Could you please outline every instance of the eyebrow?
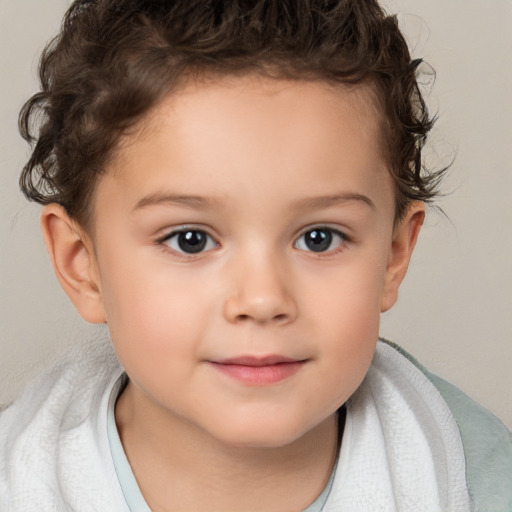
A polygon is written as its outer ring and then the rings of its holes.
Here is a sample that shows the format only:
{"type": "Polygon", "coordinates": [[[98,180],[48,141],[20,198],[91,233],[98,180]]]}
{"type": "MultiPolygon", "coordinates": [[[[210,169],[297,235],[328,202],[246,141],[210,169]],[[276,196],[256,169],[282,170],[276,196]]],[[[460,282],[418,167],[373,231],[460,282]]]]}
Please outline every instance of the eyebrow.
{"type": "MultiPolygon", "coordinates": [[[[219,204],[218,199],[196,196],[173,194],[161,194],[157,193],[147,195],[137,202],[133,209],[135,211],[149,206],[158,205],[163,205],[180,206],[198,210],[204,210],[219,204]]],[[[362,202],[374,210],[375,206],[374,202],[368,197],[362,194],[349,192],[332,195],[314,197],[301,199],[294,203],[294,208],[299,209],[307,209],[311,210],[327,208],[339,204],[350,202],[362,202]]]]}
{"type": "Polygon", "coordinates": [[[325,196],[314,197],[302,199],[296,202],[295,206],[300,209],[304,208],[313,210],[326,208],[340,204],[351,202],[362,202],[368,206],[373,210],[377,209],[374,203],[369,197],[362,194],[347,192],[338,194],[325,196]]]}
{"type": "Polygon", "coordinates": [[[192,209],[206,209],[218,203],[217,200],[200,196],[194,196],[174,194],[157,194],[148,195],[139,200],[134,207],[133,211],[144,208],[148,206],[159,205],[173,205],[191,208],[192,209]]]}

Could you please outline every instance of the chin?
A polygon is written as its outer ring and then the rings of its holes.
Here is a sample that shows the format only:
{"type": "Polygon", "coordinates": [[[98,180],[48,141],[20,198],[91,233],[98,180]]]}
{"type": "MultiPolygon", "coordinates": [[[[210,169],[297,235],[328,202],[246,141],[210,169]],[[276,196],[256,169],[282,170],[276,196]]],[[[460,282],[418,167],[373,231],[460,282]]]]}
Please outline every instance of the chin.
{"type": "Polygon", "coordinates": [[[246,422],[247,421],[236,424],[231,424],[229,429],[223,428],[221,432],[216,433],[211,432],[216,438],[224,444],[233,448],[262,449],[280,448],[289,445],[307,433],[309,430],[302,425],[295,424],[291,424],[290,421],[283,422],[275,421],[246,422]]]}

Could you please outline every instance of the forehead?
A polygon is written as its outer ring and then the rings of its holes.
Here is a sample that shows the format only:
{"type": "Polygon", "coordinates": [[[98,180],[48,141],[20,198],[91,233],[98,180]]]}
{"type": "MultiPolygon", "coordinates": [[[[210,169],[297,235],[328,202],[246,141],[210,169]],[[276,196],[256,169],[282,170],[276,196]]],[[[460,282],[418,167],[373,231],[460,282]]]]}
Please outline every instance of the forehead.
{"type": "Polygon", "coordinates": [[[346,183],[348,188],[362,188],[378,197],[382,190],[391,188],[382,148],[382,124],[374,94],[369,86],[331,85],[318,81],[280,80],[251,76],[188,83],[164,99],[138,126],[137,130],[122,140],[117,156],[100,183],[98,194],[106,183],[130,185],[122,192],[126,203],[137,204],[141,196],[154,194],[167,189],[188,194],[194,189],[221,198],[230,192],[236,184],[247,193],[247,185],[270,199],[275,189],[275,200],[297,199],[293,195],[325,195],[334,181],[346,183]],[[274,186],[266,188],[270,180],[274,186]]]}
{"type": "Polygon", "coordinates": [[[247,137],[263,126],[265,132],[276,133],[291,121],[297,129],[297,137],[302,132],[313,136],[315,131],[320,127],[330,130],[336,137],[340,124],[349,125],[358,137],[369,140],[381,150],[383,115],[375,88],[371,83],[353,84],[333,84],[321,80],[277,79],[254,73],[242,76],[206,77],[200,80],[185,81],[179,88],[171,93],[139,123],[139,129],[131,139],[148,137],[166,127],[192,135],[187,128],[199,136],[211,128],[212,123],[217,123],[219,138],[238,122],[243,125],[243,129],[238,131],[240,136],[247,137]],[[358,123],[351,123],[354,113],[358,119],[358,123]],[[219,123],[223,118],[227,123],[219,123]]]}

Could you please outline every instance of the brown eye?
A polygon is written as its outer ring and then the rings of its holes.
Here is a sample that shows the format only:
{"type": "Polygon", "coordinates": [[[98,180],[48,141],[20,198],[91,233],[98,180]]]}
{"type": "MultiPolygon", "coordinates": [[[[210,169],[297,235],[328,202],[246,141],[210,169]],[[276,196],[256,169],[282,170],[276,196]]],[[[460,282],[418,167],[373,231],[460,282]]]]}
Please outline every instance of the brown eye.
{"type": "Polygon", "coordinates": [[[345,240],[345,236],[339,231],[329,228],[319,227],[307,231],[299,238],[295,244],[296,248],[303,250],[315,252],[324,252],[335,249],[341,245],[345,240]]]}
{"type": "Polygon", "coordinates": [[[172,249],[178,252],[189,254],[195,254],[212,249],[216,246],[215,241],[206,233],[200,230],[186,229],[188,230],[175,231],[165,238],[162,242],[169,246],[172,249]]]}

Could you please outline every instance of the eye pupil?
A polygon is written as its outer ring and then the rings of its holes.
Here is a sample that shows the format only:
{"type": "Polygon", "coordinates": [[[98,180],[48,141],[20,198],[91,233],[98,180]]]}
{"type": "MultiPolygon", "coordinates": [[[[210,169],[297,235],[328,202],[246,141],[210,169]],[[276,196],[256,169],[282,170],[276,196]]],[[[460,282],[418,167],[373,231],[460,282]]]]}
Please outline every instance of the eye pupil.
{"type": "Polygon", "coordinates": [[[188,253],[197,253],[202,251],[205,247],[207,242],[207,238],[203,232],[197,231],[186,231],[178,234],[178,244],[181,250],[188,253]]]}
{"type": "Polygon", "coordinates": [[[310,231],[305,234],[305,242],[307,247],[311,250],[315,252],[322,252],[327,250],[330,246],[332,242],[332,234],[329,230],[319,229],[315,229],[310,231]]]}

